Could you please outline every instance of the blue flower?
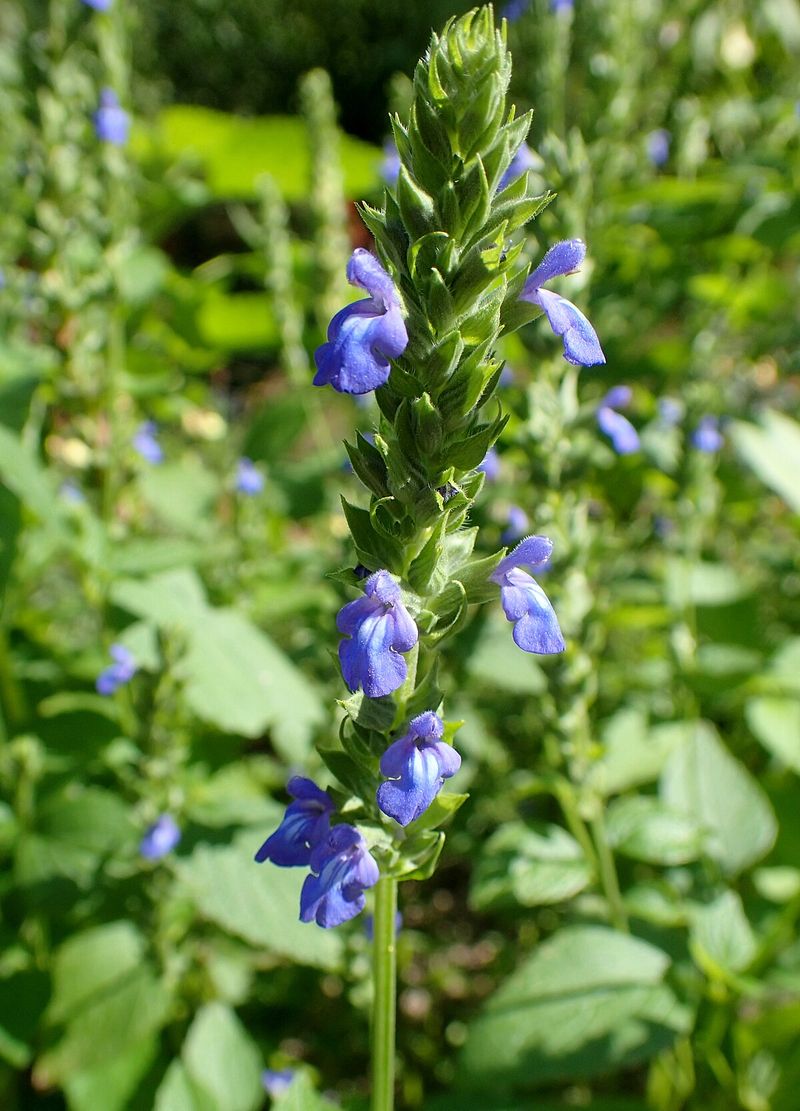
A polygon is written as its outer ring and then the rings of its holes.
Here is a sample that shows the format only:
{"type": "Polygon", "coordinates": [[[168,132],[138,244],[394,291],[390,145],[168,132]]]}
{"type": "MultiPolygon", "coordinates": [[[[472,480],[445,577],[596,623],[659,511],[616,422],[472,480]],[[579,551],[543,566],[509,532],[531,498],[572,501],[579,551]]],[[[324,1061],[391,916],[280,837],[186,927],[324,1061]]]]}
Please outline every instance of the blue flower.
{"type": "Polygon", "coordinates": [[[389,139],[383,144],[383,159],[380,172],[382,178],[387,185],[395,185],[400,171],[401,161],[397,147],[393,140],[389,139]]]}
{"type": "Polygon", "coordinates": [[[104,88],[100,95],[100,105],[94,116],[95,131],[98,139],[115,145],[123,145],[127,141],[130,124],[130,118],[127,112],[121,107],[114,91],[109,88],[104,88]]]}
{"type": "Polygon", "coordinates": [[[510,23],[516,22],[525,12],[530,6],[532,0],[508,0],[501,10],[501,17],[505,19],[510,23]]]}
{"type": "Polygon", "coordinates": [[[154,421],[145,421],[139,426],[132,440],[132,444],[137,453],[147,462],[154,465],[162,463],[164,457],[163,450],[157,438],[157,427],[154,421]]]}
{"type": "Polygon", "coordinates": [[[333,801],[327,793],[319,788],[309,778],[294,776],[288,781],[287,790],[294,800],[289,804],[279,827],[263,844],[255,855],[255,860],[260,863],[268,859],[281,867],[304,866],[309,864],[312,851],[327,835],[330,825],[330,817],[335,808],[333,801]]]}
{"type": "Polygon", "coordinates": [[[555,13],[566,12],[570,12],[573,10],[574,0],[551,0],[550,6],[552,11],[555,13]]]}
{"type": "Polygon", "coordinates": [[[719,419],[712,415],[706,415],[700,421],[691,438],[694,446],[702,452],[712,454],[718,452],[724,444],[724,438],[719,429],[719,419]]]}
{"type": "Polygon", "coordinates": [[[487,452],[481,463],[477,466],[476,470],[484,474],[487,482],[491,483],[496,481],[500,477],[501,467],[500,458],[495,448],[488,448],[487,452]]]}
{"type": "Polygon", "coordinates": [[[662,427],[669,428],[676,426],[682,420],[684,409],[680,401],[669,397],[663,397],[658,400],[658,409],[659,421],[662,427]]]}
{"type": "Polygon", "coordinates": [[[509,166],[500,180],[498,187],[498,192],[503,190],[528,170],[541,167],[541,160],[524,141],[515,153],[509,166]]]}
{"type": "Polygon", "coordinates": [[[542,287],[556,276],[572,273],[579,268],[585,258],[586,246],[579,238],[558,242],[548,251],[539,265],[527,279],[519,298],[537,304],[543,309],[554,333],[563,337],[565,359],[576,365],[589,366],[605,363],[605,358],[596,333],[587,319],[574,304],[557,294],[542,287]]]}
{"type": "Polygon", "coordinates": [[[99,11],[107,11],[111,7],[113,0],[83,0],[83,3],[92,8],[99,11]]]}
{"type": "Polygon", "coordinates": [[[405,735],[392,743],[382,756],[380,763],[381,774],[390,778],[377,789],[377,800],[380,810],[405,827],[417,818],[425,811],[442,788],[444,780],[454,775],[461,767],[461,757],[452,746],[441,740],[444,729],[442,720],[434,713],[427,711],[411,720],[405,735]]]}
{"type": "Polygon", "coordinates": [[[407,331],[401,312],[397,291],[391,278],[376,258],[365,249],[357,248],[347,264],[347,277],[349,282],[366,290],[370,296],[345,307],[334,316],[328,328],[328,341],[315,351],[317,371],[313,381],[318,386],[330,384],[339,392],[358,395],[367,393],[386,383],[391,369],[389,360],[402,354],[408,343],[407,331]]]}
{"type": "Polygon", "coordinates": [[[648,159],[654,167],[660,167],[666,163],[669,157],[671,140],[671,133],[666,129],[660,128],[654,130],[647,135],[646,143],[648,159]]]}
{"type": "Polygon", "coordinates": [[[368,850],[366,842],[358,830],[348,824],[339,824],[332,828],[323,841],[316,845],[311,854],[310,866],[312,873],[304,881],[300,901],[300,918],[304,923],[314,920],[324,928],[334,927],[354,917],[364,909],[365,903],[364,891],[377,883],[379,878],[378,866],[368,850]]]}
{"type": "Polygon", "coordinates": [[[611,440],[615,451],[619,454],[629,454],[638,451],[640,447],[640,439],[637,431],[627,418],[617,412],[617,408],[626,407],[630,402],[632,395],[630,387],[621,385],[610,389],[601,402],[596,414],[599,427],[611,440]]]}
{"type": "Polygon", "coordinates": [[[531,536],[521,541],[514,550],[499,563],[489,578],[501,587],[501,601],[507,620],[514,622],[513,639],[518,646],[525,651],[538,654],[555,654],[564,650],[565,644],[555,613],[544,591],[523,568],[541,569],[547,562],[552,551],[552,541],[543,536],[531,536]]]}
{"type": "Polygon", "coordinates": [[[288,1068],[279,1070],[264,1069],[261,1074],[261,1079],[262,1085],[267,1094],[274,1098],[279,1096],[287,1092],[294,1080],[296,1075],[295,1070],[288,1068]]]}
{"type": "Polygon", "coordinates": [[[336,623],[338,631],[349,638],[339,642],[339,657],[345,682],[352,692],[361,687],[368,698],[377,698],[390,694],[401,686],[407,675],[407,665],[401,654],[410,651],[418,641],[417,627],[401,600],[401,589],[387,570],[379,570],[369,577],[364,584],[364,596],[344,606],[337,615],[336,623]]]}
{"type": "Polygon", "coordinates": [[[510,505],[508,512],[506,528],[501,535],[501,543],[506,545],[519,539],[523,536],[529,527],[529,523],[527,515],[523,509],[515,505],[510,505]]]}
{"type": "Polygon", "coordinates": [[[95,685],[97,692],[104,696],[110,696],[121,686],[129,682],[137,670],[135,659],[129,650],[120,643],[111,644],[109,651],[113,663],[103,670],[97,678],[95,685]]]}
{"type": "Polygon", "coordinates": [[[264,486],[264,477],[262,473],[249,457],[243,457],[238,461],[235,482],[237,491],[251,497],[261,492],[264,486]]]}
{"type": "Polygon", "coordinates": [[[86,497],[78,484],[72,479],[66,479],[61,484],[58,492],[61,499],[71,504],[76,505],[85,503],[86,497]]]}
{"type": "Polygon", "coordinates": [[[159,859],[170,853],[181,840],[181,832],[174,818],[168,814],[163,814],[146,831],[140,843],[139,851],[144,858],[154,860],[159,859]]]}

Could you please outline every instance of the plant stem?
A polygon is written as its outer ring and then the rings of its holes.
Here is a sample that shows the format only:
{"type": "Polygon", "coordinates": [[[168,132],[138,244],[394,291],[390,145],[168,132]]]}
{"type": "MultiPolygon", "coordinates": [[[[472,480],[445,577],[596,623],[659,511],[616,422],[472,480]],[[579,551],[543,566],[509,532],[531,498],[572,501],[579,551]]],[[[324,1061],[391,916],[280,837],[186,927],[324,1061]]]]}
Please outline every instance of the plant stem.
{"type": "Polygon", "coordinates": [[[396,962],[395,921],[397,905],[397,880],[383,876],[376,885],[373,938],[373,963],[374,991],[372,1037],[372,1111],[393,1111],[394,1105],[396,999],[396,962]]]}
{"type": "Polygon", "coordinates": [[[615,928],[624,932],[629,932],[627,916],[619,885],[613,854],[608,843],[602,810],[598,810],[597,815],[592,819],[591,824],[598,860],[601,884],[608,904],[611,921],[615,928]]]}

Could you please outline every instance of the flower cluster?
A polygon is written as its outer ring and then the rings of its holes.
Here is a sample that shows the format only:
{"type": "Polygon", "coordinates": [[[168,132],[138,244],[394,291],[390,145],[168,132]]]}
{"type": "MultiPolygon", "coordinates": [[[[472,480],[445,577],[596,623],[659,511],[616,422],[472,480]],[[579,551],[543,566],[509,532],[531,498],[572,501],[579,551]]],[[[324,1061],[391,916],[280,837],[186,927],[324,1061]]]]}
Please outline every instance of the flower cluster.
{"type": "Polygon", "coordinates": [[[335,808],[333,800],[310,779],[297,776],[288,781],[287,790],[294,800],[287,808],[280,826],[264,843],[254,857],[258,863],[268,860],[281,867],[310,866],[311,873],[305,880],[301,893],[301,921],[314,921],[326,928],[338,925],[360,913],[365,903],[364,891],[375,884],[379,877],[377,865],[360,833],[351,825],[339,824],[331,827],[330,820],[335,808]]]}

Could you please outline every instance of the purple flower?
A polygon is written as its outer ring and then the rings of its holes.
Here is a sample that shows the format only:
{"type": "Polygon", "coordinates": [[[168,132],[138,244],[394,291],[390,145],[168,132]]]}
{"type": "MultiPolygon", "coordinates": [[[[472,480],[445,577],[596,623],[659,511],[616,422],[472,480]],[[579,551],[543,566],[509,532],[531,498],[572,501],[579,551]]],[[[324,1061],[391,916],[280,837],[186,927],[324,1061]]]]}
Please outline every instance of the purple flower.
{"type": "Polygon", "coordinates": [[[377,790],[377,803],[382,812],[393,818],[402,826],[407,826],[425,811],[442,788],[444,780],[454,775],[460,768],[461,758],[454,748],[442,740],[444,728],[442,720],[434,713],[427,711],[411,720],[406,734],[392,743],[382,756],[380,763],[381,773],[389,778],[377,790]]]}
{"type": "Polygon", "coordinates": [[[104,88],[100,95],[100,105],[94,116],[95,131],[98,139],[115,145],[123,145],[127,141],[130,124],[130,118],[127,112],[121,107],[114,91],[110,88],[104,88]]]}
{"type": "Polygon", "coordinates": [[[96,680],[95,686],[98,693],[104,696],[110,696],[121,686],[129,682],[137,670],[135,659],[128,649],[121,644],[116,643],[111,645],[109,652],[113,662],[99,674],[96,680]]]}
{"type": "Polygon", "coordinates": [[[289,804],[279,827],[263,844],[255,855],[255,860],[260,863],[268,859],[281,867],[304,866],[309,864],[312,851],[327,835],[330,825],[330,817],[335,808],[333,801],[327,793],[307,778],[295,776],[288,781],[287,790],[294,800],[289,804]]]}
{"type": "Polygon", "coordinates": [[[676,426],[682,418],[684,410],[680,401],[669,397],[663,397],[658,400],[658,407],[659,421],[662,427],[669,428],[676,426]]]}
{"type": "Polygon", "coordinates": [[[410,651],[418,641],[417,627],[401,600],[401,589],[387,570],[378,570],[366,580],[362,597],[344,606],[337,615],[336,623],[338,631],[350,639],[341,640],[339,647],[339,657],[345,682],[352,692],[361,687],[368,698],[377,698],[390,694],[401,686],[407,675],[407,665],[401,654],[410,651]]]}
{"type": "Polygon", "coordinates": [[[553,13],[570,12],[573,10],[574,0],[551,0],[550,6],[553,13]]]}
{"type": "Polygon", "coordinates": [[[83,0],[83,3],[92,8],[99,11],[107,11],[111,6],[113,0],[83,0]]]}
{"type": "Polygon", "coordinates": [[[719,419],[712,415],[706,415],[700,421],[691,438],[694,446],[702,452],[712,454],[720,450],[724,443],[724,439],[719,429],[719,419]]]}
{"type": "Polygon", "coordinates": [[[647,155],[649,160],[653,166],[659,167],[665,164],[669,158],[671,139],[671,133],[666,129],[660,128],[652,131],[647,135],[646,140],[647,155]]]}
{"type": "Polygon", "coordinates": [[[152,860],[160,859],[171,852],[181,840],[181,832],[174,818],[168,814],[163,814],[146,831],[140,843],[139,851],[144,858],[152,860]]]}
{"type": "Polygon", "coordinates": [[[527,515],[523,509],[515,505],[509,507],[506,527],[501,536],[501,543],[506,545],[519,539],[523,536],[529,527],[529,523],[527,515]]]}
{"type": "Polygon", "coordinates": [[[243,457],[238,461],[235,481],[236,491],[249,496],[254,496],[261,492],[264,486],[264,475],[249,457],[243,457]]]}
{"type": "Polygon", "coordinates": [[[610,389],[601,402],[596,414],[599,427],[611,440],[615,451],[619,454],[628,454],[638,451],[640,447],[639,434],[629,420],[617,411],[617,407],[625,407],[630,403],[632,392],[630,387],[621,385],[610,389]]]}
{"type": "Polygon", "coordinates": [[[357,248],[347,264],[347,277],[349,282],[366,290],[370,296],[345,307],[334,316],[328,328],[328,341],[315,350],[317,372],[313,381],[318,386],[330,384],[339,392],[359,395],[367,393],[386,383],[391,369],[389,360],[402,354],[409,341],[394,282],[379,262],[368,250],[357,248]]]}
{"type": "Polygon", "coordinates": [[[380,171],[381,176],[385,183],[390,186],[395,184],[399,175],[401,162],[397,147],[393,140],[387,139],[383,146],[383,153],[384,155],[380,171]]]}
{"type": "Polygon", "coordinates": [[[277,1097],[285,1093],[289,1089],[295,1078],[295,1070],[288,1068],[279,1070],[264,1069],[261,1074],[261,1079],[262,1085],[266,1092],[273,1098],[277,1097]]]}
{"type": "Polygon", "coordinates": [[[503,190],[528,170],[541,166],[541,161],[524,141],[515,153],[509,166],[500,180],[498,187],[498,192],[503,190]]]}
{"type": "Polygon", "coordinates": [[[352,825],[340,824],[333,827],[326,836],[312,851],[310,865],[312,874],[304,881],[300,901],[300,918],[304,923],[314,920],[324,928],[334,927],[354,917],[363,910],[365,903],[364,890],[378,883],[379,875],[378,866],[369,852],[363,836],[352,825]]]}
{"type": "Polygon", "coordinates": [[[513,369],[507,365],[505,365],[501,373],[499,380],[499,386],[506,387],[512,385],[515,379],[515,375],[513,369]]]}
{"type": "Polygon", "coordinates": [[[157,427],[155,422],[149,420],[142,423],[137,430],[132,441],[133,448],[146,462],[156,465],[161,463],[164,458],[163,450],[157,438],[157,427]]]}
{"type": "Polygon", "coordinates": [[[544,311],[554,333],[563,337],[565,359],[575,365],[590,366],[605,363],[605,356],[593,327],[576,306],[558,294],[543,288],[544,284],[555,277],[576,271],[584,261],[586,246],[579,238],[558,242],[548,251],[539,265],[525,282],[520,299],[539,305],[544,311]]]}
{"type": "Polygon", "coordinates": [[[564,650],[565,644],[555,613],[544,591],[522,567],[540,569],[548,560],[552,551],[552,541],[543,536],[531,536],[521,541],[513,551],[500,562],[489,578],[501,586],[501,602],[508,621],[514,622],[513,639],[518,646],[525,651],[538,654],[555,654],[564,650]]]}
{"type": "Polygon", "coordinates": [[[531,0],[508,0],[501,10],[501,16],[510,23],[516,22],[525,12],[530,6],[531,0]]]}
{"type": "Polygon", "coordinates": [[[488,448],[487,452],[481,463],[477,466],[476,470],[484,474],[487,482],[491,483],[496,481],[500,475],[501,467],[500,458],[495,448],[488,448]]]}

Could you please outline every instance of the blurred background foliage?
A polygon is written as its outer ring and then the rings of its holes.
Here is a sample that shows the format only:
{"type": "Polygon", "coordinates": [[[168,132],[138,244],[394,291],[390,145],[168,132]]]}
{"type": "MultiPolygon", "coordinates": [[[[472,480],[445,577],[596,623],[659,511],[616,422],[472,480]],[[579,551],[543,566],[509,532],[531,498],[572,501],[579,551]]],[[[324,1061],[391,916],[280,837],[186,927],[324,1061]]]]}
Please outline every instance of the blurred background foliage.
{"type": "MultiPolygon", "coordinates": [[[[313,743],[335,737],[334,615],[345,593],[328,572],[353,562],[337,497],[356,490],[340,440],[373,424],[374,410],[310,388],[311,355],[332,313],[349,295],[342,272],[352,246],[370,244],[352,202],[379,202],[387,110],[406,110],[411,72],[432,28],[468,5],[428,3],[117,2],[104,14],[74,0],[7,0],[0,10],[0,362],[1,798],[0,1102],[10,1109],[249,1111],[265,1104],[262,1068],[298,1070],[277,1107],[364,1107],[370,964],[363,922],[328,933],[296,922],[298,876],[254,866],[251,855],[279,818],[289,773],[321,774],[313,743]],[[102,86],[113,86],[134,124],[127,146],[98,143],[91,122],[102,86]],[[127,647],[139,670],[109,698],[94,689],[113,643],[127,647]],[[141,855],[143,834],[165,812],[181,827],[181,843],[157,861],[141,855]],[[246,490],[237,471],[242,456],[254,461],[261,482],[246,490]]],[[[443,1111],[591,1108],[595,1111],[795,1111],[800,1070],[800,810],[799,360],[800,128],[796,103],[800,8],[795,0],[575,0],[574,6],[537,0],[509,5],[517,107],[534,107],[532,172],[559,195],[531,229],[530,258],[567,235],[586,238],[591,261],[568,289],[600,333],[609,363],[577,375],[538,322],[506,342],[508,427],[475,520],[487,553],[499,544],[513,506],[557,542],[546,584],[570,645],[565,656],[537,662],[517,651],[499,611],[468,623],[448,661],[449,718],[462,718],[460,790],[472,786],[432,881],[404,886],[400,962],[400,1106],[443,1111]],[[641,450],[618,456],[595,422],[603,394],[627,383],[641,450]],[[721,447],[702,451],[693,437],[704,416],[720,418],[721,447]]]]}

